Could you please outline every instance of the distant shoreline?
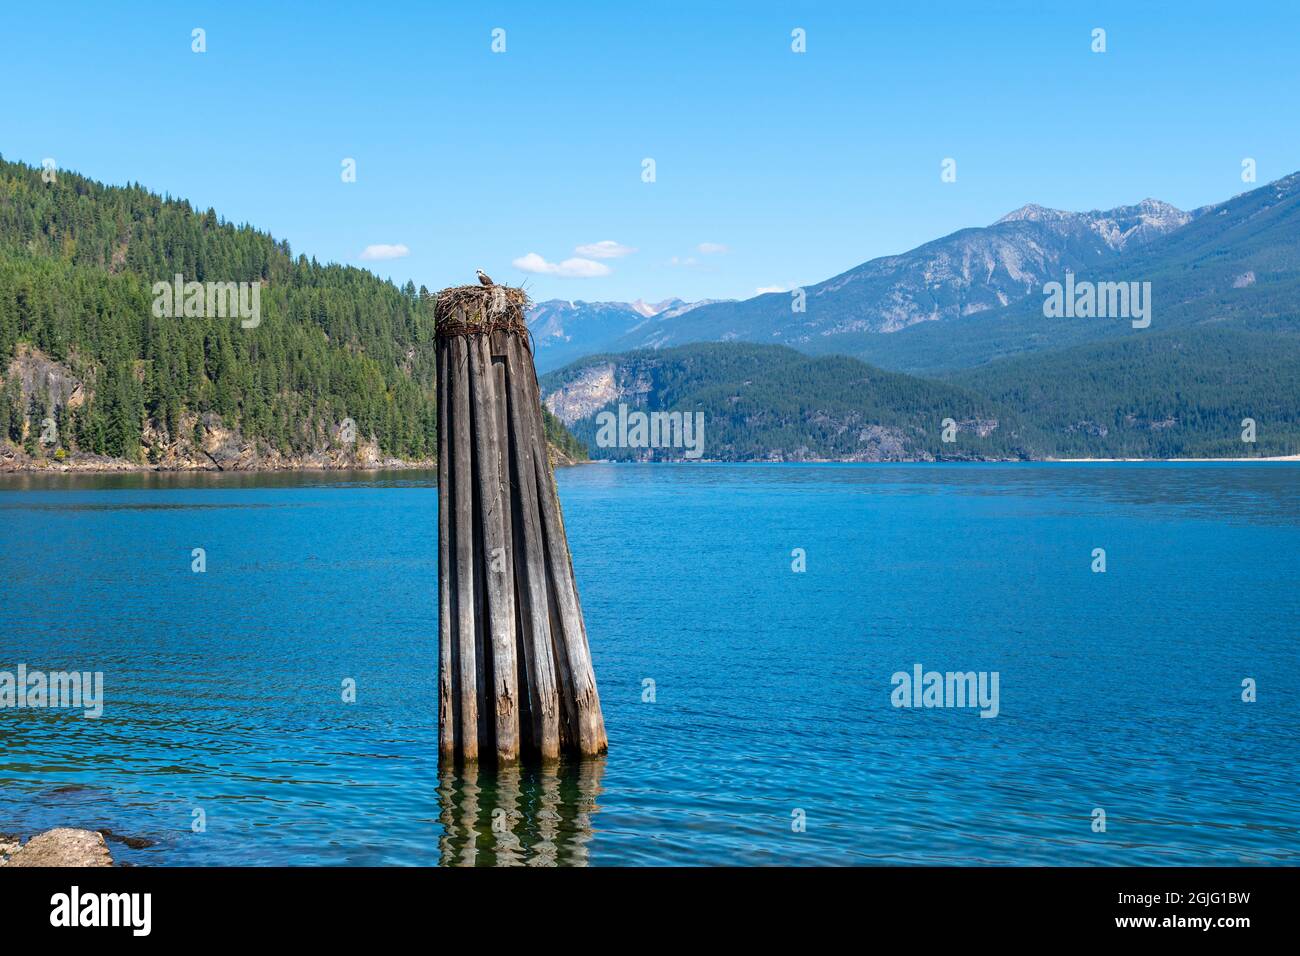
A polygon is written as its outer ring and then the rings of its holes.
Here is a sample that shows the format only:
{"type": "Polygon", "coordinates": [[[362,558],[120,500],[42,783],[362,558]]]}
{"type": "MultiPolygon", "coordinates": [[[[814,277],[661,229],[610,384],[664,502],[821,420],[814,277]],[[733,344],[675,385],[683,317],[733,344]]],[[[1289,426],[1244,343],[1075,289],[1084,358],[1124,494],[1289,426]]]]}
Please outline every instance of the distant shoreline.
{"type": "Polygon", "coordinates": [[[1207,463],[1300,462],[1300,455],[1206,458],[1057,458],[1023,459],[1018,458],[924,459],[873,460],[821,458],[794,460],[743,459],[739,460],[701,458],[696,460],[676,459],[633,461],[614,459],[591,459],[574,464],[677,464],[684,463],[707,464],[788,464],[792,465],[829,464],[895,465],[904,464],[1044,464],[1067,463],[1207,463]]]}
{"type": "MultiPolygon", "coordinates": [[[[112,460],[108,462],[5,466],[0,461],[0,478],[12,475],[64,475],[156,474],[163,475],[220,474],[264,474],[393,473],[437,470],[436,461],[326,466],[314,465],[217,469],[213,468],[167,468],[112,460]]],[[[869,461],[842,459],[810,459],[795,461],[703,459],[691,461],[683,459],[652,461],[626,461],[609,459],[555,460],[552,464],[557,468],[583,465],[664,464],[771,464],[794,465],[825,464],[893,465],[912,464],[1012,464],[1127,463],[1211,463],[1300,462],[1300,455],[1206,458],[1083,458],[904,460],[869,461]]]]}

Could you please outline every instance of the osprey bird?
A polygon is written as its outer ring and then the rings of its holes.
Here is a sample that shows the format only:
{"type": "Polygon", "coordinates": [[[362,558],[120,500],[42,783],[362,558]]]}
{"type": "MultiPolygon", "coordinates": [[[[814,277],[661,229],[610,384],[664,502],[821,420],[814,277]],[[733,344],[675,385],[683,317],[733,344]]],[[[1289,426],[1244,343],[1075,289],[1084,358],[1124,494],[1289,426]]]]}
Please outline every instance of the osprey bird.
{"type": "Polygon", "coordinates": [[[491,278],[480,269],[476,269],[476,274],[481,285],[490,287],[494,284],[491,278]]]}

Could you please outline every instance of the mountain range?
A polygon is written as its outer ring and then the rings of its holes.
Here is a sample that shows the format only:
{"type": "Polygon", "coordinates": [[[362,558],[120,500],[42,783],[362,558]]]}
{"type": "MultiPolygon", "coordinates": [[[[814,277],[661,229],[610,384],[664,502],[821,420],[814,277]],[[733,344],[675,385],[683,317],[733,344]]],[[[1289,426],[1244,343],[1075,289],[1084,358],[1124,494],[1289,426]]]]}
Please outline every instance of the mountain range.
{"type": "MultiPolygon", "coordinates": [[[[594,416],[622,404],[650,410],[708,410],[721,457],[891,459],[974,457],[1159,457],[1295,455],[1300,445],[1300,173],[1188,213],[1153,199],[1104,212],[1072,213],[1026,205],[986,228],[963,230],[900,256],[877,259],[805,289],[806,312],[792,311],[789,293],[704,305],[645,326],[634,325],[593,354],[543,378],[547,405],[587,442],[595,438],[594,416]],[[1143,327],[1125,317],[1046,317],[1043,287],[1068,281],[1150,284],[1151,323],[1143,327]],[[968,423],[979,441],[941,442],[935,438],[940,410],[961,431],[968,423]],[[1255,442],[1242,441],[1247,419],[1260,431],[1255,442]]],[[[650,457],[645,451],[592,448],[596,457],[650,457]]]]}
{"type": "Polygon", "coordinates": [[[986,227],[964,229],[902,254],[874,259],[804,290],[803,312],[792,310],[792,292],[762,294],[751,299],[684,303],[674,299],[646,313],[635,303],[544,302],[535,306],[528,319],[538,342],[539,368],[546,370],[587,353],[670,346],[695,341],[742,341],[788,345],[809,353],[858,352],[860,336],[893,333],[927,322],[945,322],[999,310],[1039,292],[1044,283],[1070,272],[1092,271],[1183,227],[1207,211],[1185,212],[1159,200],[1147,199],[1135,205],[1079,214],[1027,204],[986,227]]]}
{"type": "Polygon", "coordinates": [[[660,324],[686,314],[699,307],[714,304],[721,300],[706,300],[687,302],[676,297],[649,305],[640,299],[632,303],[549,300],[534,304],[528,312],[527,320],[534,342],[535,362],[540,372],[561,366],[576,358],[602,350],[626,336],[639,334],[653,336],[653,329],[660,324]]]}

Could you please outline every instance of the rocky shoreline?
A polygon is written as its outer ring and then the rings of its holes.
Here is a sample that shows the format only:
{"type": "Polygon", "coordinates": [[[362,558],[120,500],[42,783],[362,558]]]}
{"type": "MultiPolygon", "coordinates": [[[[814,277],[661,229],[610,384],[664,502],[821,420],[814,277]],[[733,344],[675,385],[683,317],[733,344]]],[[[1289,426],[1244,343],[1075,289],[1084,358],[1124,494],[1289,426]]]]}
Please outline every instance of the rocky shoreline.
{"type": "Polygon", "coordinates": [[[75,452],[61,459],[32,457],[19,448],[0,446],[0,474],[70,474],[234,472],[247,473],[305,471],[338,471],[357,470],[378,471],[432,469],[437,467],[436,459],[410,460],[376,456],[337,457],[323,453],[309,456],[288,458],[281,456],[243,460],[175,460],[165,463],[140,463],[125,459],[75,452]]]}
{"type": "MultiPolygon", "coordinates": [[[[31,456],[23,448],[0,441],[0,475],[151,473],[250,473],[328,471],[396,471],[437,469],[436,458],[410,460],[380,455],[374,446],[362,446],[356,453],[332,451],[289,457],[273,452],[269,454],[238,454],[233,456],[197,458],[191,456],[175,457],[163,462],[146,463],[74,451],[61,458],[31,456]]],[[[578,463],[551,445],[549,449],[553,466],[559,467],[578,463]]]]}

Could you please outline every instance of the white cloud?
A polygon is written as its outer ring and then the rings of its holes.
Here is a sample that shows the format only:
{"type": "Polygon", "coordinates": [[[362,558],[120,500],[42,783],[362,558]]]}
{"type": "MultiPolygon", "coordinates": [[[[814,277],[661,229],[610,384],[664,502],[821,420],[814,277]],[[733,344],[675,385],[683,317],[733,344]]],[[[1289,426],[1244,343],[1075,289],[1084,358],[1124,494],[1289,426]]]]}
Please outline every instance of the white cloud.
{"type": "Polygon", "coordinates": [[[360,255],[360,260],[388,260],[406,257],[409,253],[409,248],[403,244],[373,244],[366,247],[360,255]]]}
{"type": "Polygon", "coordinates": [[[771,293],[781,293],[789,291],[785,286],[773,285],[771,286],[764,286],[756,288],[755,292],[759,295],[771,293]]]}
{"type": "Polygon", "coordinates": [[[523,256],[515,259],[511,262],[515,267],[525,272],[571,278],[588,278],[609,275],[612,271],[607,265],[585,258],[570,258],[558,263],[548,262],[537,253],[531,252],[523,256]]]}
{"type": "Polygon", "coordinates": [[[698,265],[698,260],[693,257],[683,257],[673,256],[669,261],[669,265],[680,267],[692,267],[698,265]]]}
{"type": "Polygon", "coordinates": [[[730,251],[726,245],[718,243],[705,242],[700,244],[696,247],[698,252],[705,255],[722,254],[730,251]]]}
{"type": "Polygon", "coordinates": [[[637,251],[635,248],[629,247],[612,240],[605,240],[577,246],[574,251],[580,256],[585,256],[597,259],[607,259],[624,257],[637,251]]]}

